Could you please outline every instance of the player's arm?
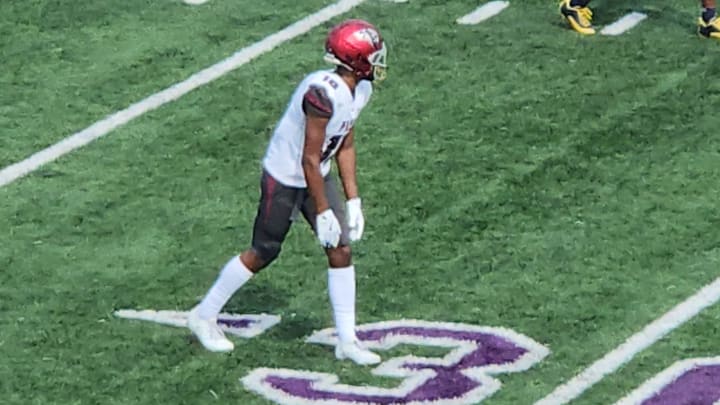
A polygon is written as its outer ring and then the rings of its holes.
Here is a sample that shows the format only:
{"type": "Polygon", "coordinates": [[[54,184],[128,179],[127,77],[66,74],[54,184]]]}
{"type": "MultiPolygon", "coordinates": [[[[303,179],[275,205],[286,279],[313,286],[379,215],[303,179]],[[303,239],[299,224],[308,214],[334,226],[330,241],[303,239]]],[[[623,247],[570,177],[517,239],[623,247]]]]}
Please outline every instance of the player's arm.
{"type": "Polygon", "coordinates": [[[356,156],[354,144],[354,127],[345,138],[341,146],[336,155],[339,172],[343,185],[347,200],[346,205],[346,211],[349,230],[349,236],[351,241],[356,241],[361,239],[364,229],[365,220],[362,211],[362,206],[358,191],[356,175],[356,156]]]}
{"type": "Polygon", "coordinates": [[[343,186],[346,197],[349,200],[359,197],[356,174],[356,154],[354,144],[354,127],[345,138],[342,145],[336,154],[336,160],[338,167],[339,173],[343,186]]]}
{"type": "Polygon", "coordinates": [[[304,96],[303,103],[303,109],[306,115],[305,141],[303,150],[302,165],[309,194],[315,203],[316,213],[321,213],[328,209],[329,205],[324,188],[324,181],[321,171],[321,161],[322,149],[325,138],[325,131],[333,111],[332,103],[322,87],[311,87],[304,96]]]}

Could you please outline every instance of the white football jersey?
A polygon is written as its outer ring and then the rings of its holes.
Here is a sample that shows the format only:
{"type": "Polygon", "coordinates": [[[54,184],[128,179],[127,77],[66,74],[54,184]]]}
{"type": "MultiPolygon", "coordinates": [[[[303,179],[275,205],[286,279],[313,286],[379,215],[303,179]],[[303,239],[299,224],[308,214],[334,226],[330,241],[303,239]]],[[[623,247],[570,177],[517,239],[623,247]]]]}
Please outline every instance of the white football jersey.
{"type": "Polygon", "coordinates": [[[372,83],[362,79],[356,87],[354,97],[345,81],[338,75],[332,71],[323,70],[309,74],[301,83],[294,92],[284,114],[276,126],[263,160],[263,166],[266,171],[284,186],[303,188],[307,187],[302,164],[306,122],[306,117],[303,107],[303,99],[310,86],[320,87],[326,91],[328,98],[332,101],[333,112],[326,129],[325,140],[322,151],[321,173],[324,177],[331,171],[331,161],[345,137],[353,126],[361,111],[368,102],[372,93],[372,83]]]}

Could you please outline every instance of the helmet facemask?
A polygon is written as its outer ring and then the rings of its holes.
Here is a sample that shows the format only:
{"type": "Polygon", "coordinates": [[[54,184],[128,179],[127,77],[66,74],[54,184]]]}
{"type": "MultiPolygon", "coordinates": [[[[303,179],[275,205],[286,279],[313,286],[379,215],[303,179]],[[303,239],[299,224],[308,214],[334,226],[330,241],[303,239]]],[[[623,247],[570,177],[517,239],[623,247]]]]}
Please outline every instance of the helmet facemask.
{"type": "Polygon", "coordinates": [[[371,74],[369,80],[381,81],[385,79],[387,75],[387,51],[383,43],[380,49],[369,56],[368,60],[372,66],[371,74]]]}

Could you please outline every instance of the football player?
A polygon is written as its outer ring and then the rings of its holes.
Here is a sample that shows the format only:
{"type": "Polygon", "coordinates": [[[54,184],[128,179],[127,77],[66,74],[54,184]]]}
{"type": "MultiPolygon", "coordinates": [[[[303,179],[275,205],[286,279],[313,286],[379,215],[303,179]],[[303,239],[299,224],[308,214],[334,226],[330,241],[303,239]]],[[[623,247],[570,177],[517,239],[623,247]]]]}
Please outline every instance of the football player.
{"type": "Polygon", "coordinates": [[[595,30],[592,26],[592,11],[588,6],[591,0],[562,0],[560,3],[560,12],[563,17],[567,21],[571,28],[580,33],[586,35],[590,35],[595,34],[595,30]]]}
{"type": "MultiPolygon", "coordinates": [[[[592,11],[588,6],[591,0],[562,0],[560,3],[560,13],[566,20],[572,29],[582,34],[591,35],[596,32],[592,25],[592,11]]],[[[701,0],[703,11],[698,20],[698,33],[704,37],[711,38],[720,39],[720,19],[716,18],[716,0],[701,0]]]]}
{"type": "Polygon", "coordinates": [[[703,36],[709,38],[720,39],[720,20],[717,16],[716,11],[716,0],[702,0],[703,11],[698,20],[698,33],[703,36]]]}
{"type": "Polygon", "coordinates": [[[350,242],[362,238],[364,221],[356,178],[356,155],[354,145],[354,123],[369,100],[373,90],[372,81],[385,78],[386,50],[382,36],[372,24],[361,20],[348,20],[336,26],[330,31],[325,44],[325,60],[335,66],[335,70],[322,70],[309,74],[297,87],[275,129],[264,157],[261,181],[261,195],[253,230],[251,247],[228,261],[203,299],[188,315],[188,326],[205,348],[218,352],[231,351],[235,346],[224,335],[217,323],[217,315],[236,291],[278,256],[295,212],[300,212],[312,227],[328,258],[328,291],[339,342],[335,349],[337,359],[349,359],[359,364],[375,364],[381,361],[378,355],[361,346],[355,334],[355,271],[351,258],[350,242]],[[340,197],[335,179],[330,174],[332,158],[337,162],[346,202],[340,197]]]}

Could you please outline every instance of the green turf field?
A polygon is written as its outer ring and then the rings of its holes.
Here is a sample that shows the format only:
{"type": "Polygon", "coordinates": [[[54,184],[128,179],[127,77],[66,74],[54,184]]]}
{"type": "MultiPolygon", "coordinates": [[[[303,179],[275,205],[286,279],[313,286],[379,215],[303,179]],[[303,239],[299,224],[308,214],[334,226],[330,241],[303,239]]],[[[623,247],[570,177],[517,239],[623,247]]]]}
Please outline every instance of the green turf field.
{"type": "MultiPolygon", "coordinates": [[[[650,18],[621,37],[580,37],[562,26],[553,0],[517,0],[501,14],[476,26],[458,26],[454,20],[480,5],[476,1],[410,0],[406,5],[370,0],[343,16],[369,19],[381,29],[390,45],[388,80],[379,86],[357,125],[358,172],[367,223],[365,237],[355,247],[360,323],[410,319],[509,328],[545,346],[551,353],[526,371],[496,375],[503,387],[482,401],[490,405],[532,404],[717,277],[720,258],[720,140],[716,120],[720,94],[717,63],[718,44],[694,36],[695,0],[595,1],[597,23],[605,25],[631,10],[646,12],[650,18]]],[[[259,192],[260,157],[293,88],[307,72],[323,67],[322,45],[329,23],[287,43],[214,82],[143,116],[98,141],[0,189],[0,298],[0,404],[275,404],[245,387],[240,379],[261,367],[304,370],[338,375],[341,383],[392,388],[402,380],[375,376],[370,369],[336,361],[330,348],[304,342],[310,334],[331,325],[324,257],[306,224],[294,226],[280,259],[238,293],[225,310],[231,313],[280,315],[283,321],[255,339],[236,339],[232,355],[209,354],[183,329],[114,318],[113,311],[125,308],[187,310],[198,302],[228,258],[248,246],[259,192]]],[[[79,6],[56,0],[0,1],[0,168],[5,167],[216,62],[332,2],[319,0],[266,2],[215,0],[193,8],[178,1],[90,0],[79,6]]],[[[612,405],[647,380],[683,359],[720,356],[720,310],[713,306],[576,398],[572,404],[612,405]]],[[[385,359],[402,355],[444,356],[447,350],[404,345],[382,353],[385,359]]]]}

